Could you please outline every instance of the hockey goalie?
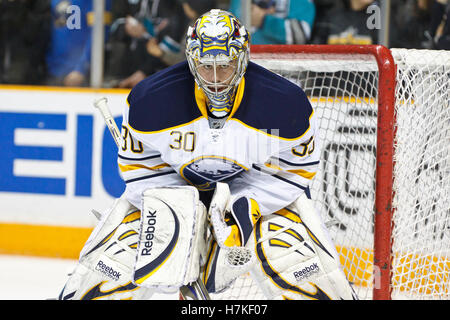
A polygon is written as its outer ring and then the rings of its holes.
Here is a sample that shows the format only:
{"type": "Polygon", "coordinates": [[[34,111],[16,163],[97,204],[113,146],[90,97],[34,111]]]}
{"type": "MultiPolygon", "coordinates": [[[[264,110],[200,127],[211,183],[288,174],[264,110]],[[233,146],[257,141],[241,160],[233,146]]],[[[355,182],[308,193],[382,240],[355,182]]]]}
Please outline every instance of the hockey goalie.
{"type": "Polygon", "coordinates": [[[245,27],[229,12],[215,9],[204,14],[189,28],[186,38],[186,61],[170,67],[147,78],[134,87],[127,98],[128,105],[124,109],[118,165],[126,185],[125,192],[101,218],[81,253],[79,263],[60,294],[60,299],[149,299],[155,291],[172,292],[200,285],[201,289],[194,298],[208,298],[208,294],[226,290],[238,276],[248,272],[268,299],[358,299],[340,267],[338,254],[310,200],[309,184],[318,170],[320,151],[315,112],[303,90],[298,86],[250,61],[250,39],[245,27]],[[206,289],[204,296],[197,295],[206,289]]]}

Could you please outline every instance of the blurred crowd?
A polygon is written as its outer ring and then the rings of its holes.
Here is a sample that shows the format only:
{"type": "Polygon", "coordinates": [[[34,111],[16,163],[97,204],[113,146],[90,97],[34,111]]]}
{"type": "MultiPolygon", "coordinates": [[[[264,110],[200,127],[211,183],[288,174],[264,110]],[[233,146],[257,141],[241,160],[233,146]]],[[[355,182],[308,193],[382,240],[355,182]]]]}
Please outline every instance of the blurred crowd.
{"type": "MultiPolygon", "coordinates": [[[[81,87],[90,85],[92,30],[94,22],[93,0],[0,0],[0,84],[43,85],[81,87]]],[[[185,59],[184,52],[184,41],[187,27],[203,13],[213,8],[221,8],[232,12],[239,18],[244,19],[241,0],[105,0],[105,13],[103,19],[105,27],[103,87],[131,88],[141,80],[155,72],[185,59]]],[[[380,25],[380,3],[375,0],[252,0],[249,27],[254,44],[377,44],[380,25]]],[[[450,0],[393,0],[390,9],[389,48],[406,48],[450,50],[450,0]]]]}

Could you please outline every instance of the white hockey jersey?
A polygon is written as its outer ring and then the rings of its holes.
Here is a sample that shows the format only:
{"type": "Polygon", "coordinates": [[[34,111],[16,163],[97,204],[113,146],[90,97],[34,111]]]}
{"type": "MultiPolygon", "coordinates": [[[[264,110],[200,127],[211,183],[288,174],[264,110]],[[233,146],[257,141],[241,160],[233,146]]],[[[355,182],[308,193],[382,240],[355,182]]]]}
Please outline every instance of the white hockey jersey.
{"type": "Polygon", "coordinates": [[[183,62],[151,76],[133,88],[127,100],[129,105],[124,109],[122,131],[123,142],[118,154],[118,163],[122,176],[126,183],[126,197],[135,206],[140,207],[141,195],[146,188],[158,186],[193,185],[200,191],[201,199],[208,199],[202,195],[213,193],[216,181],[227,182],[233,196],[247,196],[257,201],[262,215],[270,214],[287,206],[305,192],[309,193],[309,185],[317,170],[320,153],[315,123],[315,113],[304,92],[296,85],[250,61],[245,77],[238,88],[233,109],[221,129],[213,129],[208,118],[205,96],[195,83],[187,64],[183,62]]]}

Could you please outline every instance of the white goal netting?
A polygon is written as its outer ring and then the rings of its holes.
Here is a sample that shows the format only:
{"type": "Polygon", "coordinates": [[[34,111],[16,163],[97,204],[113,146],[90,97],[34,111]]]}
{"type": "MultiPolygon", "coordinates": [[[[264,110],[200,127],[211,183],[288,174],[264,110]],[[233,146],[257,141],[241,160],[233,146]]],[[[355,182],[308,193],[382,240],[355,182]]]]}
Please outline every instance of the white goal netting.
{"type": "MultiPolygon", "coordinates": [[[[393,218],[391,244],[391,294],[393,299],[448,299],[450,287],[450,96],[450,52],[419,50],[392,49],[396,70],[395,100],[395,117],[389,125],[394,125],[395,133],[393,161],[394,165],[393,186],[393,218]]],[[[308,95],[319,116],[322,146],[322,159],[319,172],[314,179],[311,190],[316,207],[326,223],[340,255],[342,266],[348,278],[353,284],[361,299],[372,299],[372,288],[378,284],[377,268],[374,264],[374,238],[383,237],[383,233],[374,234],[375,181],[376,177],[377,122],[380,80],[377,62],[372,55],[346,53],[336,54],[327,53],[325,49],[322,53],[262,53],[252,54],[252,60],[300,85],[308,95]]],[[[212,298],[231,299],[265,299],[249,276],[245,275],[236,281],[231,289],[212,298]]]]}
{"type": "Polygon", "coordinates": [[[392,238],[393,264],[392,291],[393,297],[436,299],[450,299],[450,279],[450,52],[438,52],[415,50],[393,50],[393,55],[398,67],[396,94],[397,99],[396,108],[397,123],[396,127],[394,181],[394,225],[392,238]]]}

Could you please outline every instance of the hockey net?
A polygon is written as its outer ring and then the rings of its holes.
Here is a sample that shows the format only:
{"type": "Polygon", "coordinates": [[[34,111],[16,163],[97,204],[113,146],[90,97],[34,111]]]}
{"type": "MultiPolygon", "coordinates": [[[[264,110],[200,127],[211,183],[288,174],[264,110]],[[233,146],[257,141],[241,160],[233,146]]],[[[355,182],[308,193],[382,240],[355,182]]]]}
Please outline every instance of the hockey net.
{"type": "MultiPolygon", "coordinates": [[[[339,254],[342,267],[361,299],[448,299],[450,295],[450,185],[450,52],[438,51],[395,49],[389,50],[381,46],[252,46],[251,60],[300,85],[308,95],[318,115],[322,148],[321,166],[313,181],[311,192],[316,206],[328,228],[339,254]]],[[[218,295],[212,295],[212,299],[265,299],[261,292],[248,275],[244,275],[228,290],[218,295]]]]}

